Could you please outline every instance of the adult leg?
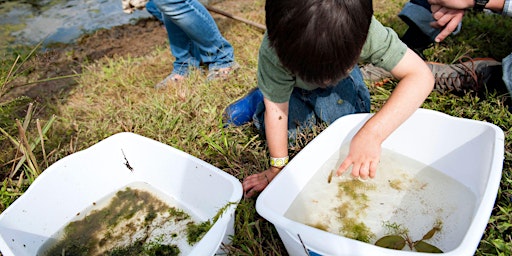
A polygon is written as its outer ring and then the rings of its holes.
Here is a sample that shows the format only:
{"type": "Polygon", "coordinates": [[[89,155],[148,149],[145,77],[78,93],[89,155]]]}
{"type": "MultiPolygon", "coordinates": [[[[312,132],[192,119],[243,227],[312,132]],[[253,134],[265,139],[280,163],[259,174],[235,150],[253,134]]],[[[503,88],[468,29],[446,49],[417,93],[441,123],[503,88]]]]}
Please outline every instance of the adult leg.
{"type": "Polygon", "coordinates": [[[167,32],[170,45],[171,54],[176,58],[173,64],[173,69],[171,76],[175,75],[184,76],[188,75],[189,67],[198,67],[201,60],[199,56],[194,56],[193,52],[198,52],[192,40],[182,27],[182,26],[186,26],[185,21],[194,22],[201,22],[199,21],[194,21],[194,15],[196,15],[193,11],[180,14],[179,9],[187,9],[188,4],[187,1],[152,0],[157,8],[159,9],[162,14],[163,21],[167,32]],[[176,19],[181,19],[182,23],[175,23],[176,19]]]}
{"type": "Polygon", "coordinates": [[[163,22],[163,16],[159,9],[156,6],[153,1],[154,0],[151,0],[147,2],[145,6],[147,11],[154,17],[160,21],[161,22],[163,22]]]}
{"type": "Polygon", "coordinates": [[[426,60],[425,56],[423,55],[423,51],[431,46],[435,41],[435,37],[439,34],[441,30],[430,26],[430,22],[434,21],[431,11],[431,7],[427,0],[412,0],[406,4],[398,15],[409,27],[402,36],[401,39],[407,46],[413,50],[422,58],[426,60]]]}
{"type": "Polygon", "coordinates": [[[180,47],[179,50],[190,50],[191,44],[198,48],[199,58],[203,63],[208,64],[210,69],[215,68],[223,68],[232,66],[234,61],[234,56],[233,49],[229,42],[221,35],[213,18],[204,6],[198,0],[153,0],[163,14],[165,23],[168,28],[169,38],[174,42],[175,46],[180,47]],[[172,39],[174,36],[179,38],[172,39]],[[176,36],[174,33],[178,33],[176,36]]]}

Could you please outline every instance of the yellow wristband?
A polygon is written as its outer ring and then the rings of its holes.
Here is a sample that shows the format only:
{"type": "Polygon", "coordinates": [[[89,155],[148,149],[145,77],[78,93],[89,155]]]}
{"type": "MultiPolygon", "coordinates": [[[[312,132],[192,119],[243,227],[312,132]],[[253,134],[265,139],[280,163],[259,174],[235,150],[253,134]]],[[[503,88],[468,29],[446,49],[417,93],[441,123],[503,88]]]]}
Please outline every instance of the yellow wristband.
{"type": "Polygon", "coordinates": [[[270,157],[270,165],[274,167],[280,168],[285,166],[288,162],[289,158],[287,155],[286,157],[278,158],[270,157]]]}

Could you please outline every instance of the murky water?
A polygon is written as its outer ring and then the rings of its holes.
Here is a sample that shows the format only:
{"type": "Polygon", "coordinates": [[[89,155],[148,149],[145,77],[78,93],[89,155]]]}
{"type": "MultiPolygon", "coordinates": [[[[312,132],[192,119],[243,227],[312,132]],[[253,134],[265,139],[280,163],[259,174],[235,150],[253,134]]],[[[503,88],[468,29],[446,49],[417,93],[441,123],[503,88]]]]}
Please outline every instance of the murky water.
{"type": "MultiPolygon", "coordinates": [[[[204,222],[192,211],[172,197],[163,193],[146,183],[136,182],[97,202],[83,213],[78,215],[72,221],[46,241],[40,249],[38,255],[62,255],[80,255],[85,251],[90,255],[139,255],[139,252],[157,248],[168,255],[186,255],[190,253],[198,238],[208,230],[195,228],[205,224],[208,228],[210,221],[204,222]]],[[[162,255],[155,252],[148,255],[162,255]]]]}
{"type": "Polygon", "coordinates": [[[287,218],[336,234],[371,243],[387,235],[407,235],[414,241],[421,239],[428,231],[437,226],[442,227],[429,242],[445,251],[449,251],[457,247],[462,240],[471,222],[476,202],[474,193],[462,184],[437,170],[411,159],[388,150],[383,150],[378,172],[375,178],[364,182],[352,179],[347,175],[340,177],[333,177],[329,184],[328,177],[331,171],[341,163],[339,159],[345,159],[346,152],[335,153],[327,163],[320,169],[299,194],[285,214],[287,218]]]}
{"type": "Polygon", "coordinates": [[[0,47],[4,47],[11,44],[24,44],[33,45],[43,41],[44,44],[53,43],[68,43],[78,38],[82,35],[103,28],[109,28],[124,24],[133,23],[142,18],[150,17],[151,15],[145,10],[135,12],[131,14],[127,14],[122,11],[121,0],[112,1],[104,0],[27,0],[23,1],[0,1],[0,35],[1,39],[0,47]]]}

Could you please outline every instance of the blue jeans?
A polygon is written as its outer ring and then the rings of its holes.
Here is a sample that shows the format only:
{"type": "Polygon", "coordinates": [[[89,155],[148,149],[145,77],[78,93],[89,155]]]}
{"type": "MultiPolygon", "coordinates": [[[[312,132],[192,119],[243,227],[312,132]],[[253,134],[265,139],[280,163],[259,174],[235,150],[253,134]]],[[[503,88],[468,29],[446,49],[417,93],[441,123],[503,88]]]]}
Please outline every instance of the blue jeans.
{"type": "Polygon", "coordinates": [[[172,54],[176,59],[173,65],[174,69],[172,73],[182,75],[187,75],[190,67],[198,67],[201,63],[207,66],[211,70],[233,66],[234,54],[233,48],[229,42],[222,36],[213,18],[204,6],[197,0],[151,0],[162,14],[162,19],[166,28],[170,44],[172,54]]]}
{"type": "Polygon", "coordinates": [[[151,0],[147,2],[145,7],[148,12],[157,19],[161,22],[163,23],[163,16],[159,9],[156,6],[152,0],[151,0]]]}
{"type": "MultiPolygon", "coordinates": [[[[350,75],[339,82],[334,86],[312,90],[307,90],[298,88],[294,88],[289,101],[288,126],[288,136],[289,144],[293,145],[297,138],[297,134],[310,130],[315,124],[323,122],[329,125],[337,119],[348,114],[361,113],[368,113],[370,110],[370,94],[359,69],[357,66],[351,71],[350,75]]],[[[263,135],[265,134],[264,117],[265,107],[262,101],[258,106],[256,112],[253,117],[254,124],[263,135]]]]}

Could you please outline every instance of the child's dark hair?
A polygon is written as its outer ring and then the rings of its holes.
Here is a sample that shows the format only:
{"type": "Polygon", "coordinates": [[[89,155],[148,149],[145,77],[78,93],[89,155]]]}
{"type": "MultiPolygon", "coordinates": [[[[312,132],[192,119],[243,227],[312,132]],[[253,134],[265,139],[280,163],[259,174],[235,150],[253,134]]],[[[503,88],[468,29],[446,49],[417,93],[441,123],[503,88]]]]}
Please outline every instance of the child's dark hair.
{"type": "Polygon", "coordinates": [[[372,0],[266,0],[266,24],[270,46],[274,48],[282,64],[291,72],[306,82],[321,85],[331,84],[340,80],[347,75],[357,62],[367,36],[373,13],[372,0]]]}

